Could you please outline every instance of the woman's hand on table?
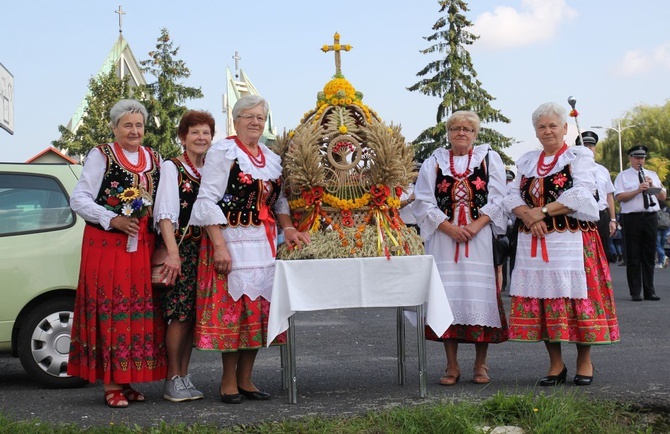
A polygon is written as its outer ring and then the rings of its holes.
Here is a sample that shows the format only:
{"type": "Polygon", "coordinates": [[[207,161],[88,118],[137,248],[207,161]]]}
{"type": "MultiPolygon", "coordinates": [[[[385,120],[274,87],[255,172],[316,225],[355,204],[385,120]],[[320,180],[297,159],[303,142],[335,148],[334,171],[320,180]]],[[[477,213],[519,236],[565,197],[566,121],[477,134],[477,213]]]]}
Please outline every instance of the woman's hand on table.
{"type": "Polygon", "coordinates": [[[308,232],[301,232],[292,226],[284,229],[284,235],[285,243],[288,249],[291,250],[295,248],[300,249],[305,245],[311,242],[308,232]]]}

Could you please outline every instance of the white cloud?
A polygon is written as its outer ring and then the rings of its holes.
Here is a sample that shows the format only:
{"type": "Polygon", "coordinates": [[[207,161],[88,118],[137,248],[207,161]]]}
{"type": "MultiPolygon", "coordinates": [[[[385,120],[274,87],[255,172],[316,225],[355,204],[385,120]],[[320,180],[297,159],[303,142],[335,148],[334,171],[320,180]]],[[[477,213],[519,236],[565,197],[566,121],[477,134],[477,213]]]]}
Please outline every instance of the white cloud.
{"type": "Polygon", "coordinates": [[[661,45],[649,50],[635,50],[626,52],[622,60],[618,62],[613,66],[613,70],[616,75],[623,77],[630,77],[648,74],[657,70],[670,70],[670,42],[661,45]]]}
{"type": "Polygon", "coordinates": [[[477,17],[473,24],[472,33],[480,36],[476,46],[492,49],[500,49],[526,46],[552,39],[556,34],[561,24],[565,21],[570,20],[576,16],[577,12],[566,5],[564,0],[523,0],[519,11],[506,5],[498,7],[492,12],[486,12],[477,17]]]}

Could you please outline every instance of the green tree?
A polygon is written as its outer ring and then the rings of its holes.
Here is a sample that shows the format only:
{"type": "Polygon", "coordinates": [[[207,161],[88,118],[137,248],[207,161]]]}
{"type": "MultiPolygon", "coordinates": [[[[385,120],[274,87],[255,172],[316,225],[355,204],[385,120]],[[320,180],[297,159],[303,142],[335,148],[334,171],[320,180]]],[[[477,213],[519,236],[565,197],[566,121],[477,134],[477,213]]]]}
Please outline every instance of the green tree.
{"type": "MultiPolygon", "coordinates": [[[[441,98],[436,115],[436,124],[424,130],[412,143],[417,160],[423,160],[432,154],[435,149],[447,146],[445,119],[456,110],[471,110],[478,114],[483,123],[490,122],[511,122],[500,111],[492,108],[490,102],[496,99],[483,89],[473,66],[471,57],[465,46],[473,44],[478,37],[467,31],[472,25],[461,12],[465,13],[469,10],[464,0],[439,0],[440,13],[446,13],[433,26],[434,33],[424,39],[434,44],[422,51],[422,54],[445,53],[445,57],[431,62],[416,75],[424,78],[407,89],[411,91],[418,91],[424,94],[441,98]]],[[[493,129],[482,126],[477,140],[482,143],[488,143],[498,151],[506,164],[514,163],[502,150],[514,142],[493,129]]]]}
{"type": "Polygon", "coordinates": [[[663,183],[666,187],[670,186],[670,99],[663,106],[638,105],[629,111],[619,120],[613,123],[613,129],[607,130],[607,136],[601,140],[597,150],[596,159],[608,169],[614,178],[619,172],[619,138],[616,130],[620,125],[625,129],[621,133],[622,153],[622,165],[625,170],[629,165],[627,150],[634,145],[643,144],[649,149],[649,156],[645,163],[645,167],[656,172],[663,183]],[[633,128],[624,128],[632,125],[637,125],[633,128]]]}
{"type": "Polygon", "coordinates": [[[85,155],[98,144],[112,142],[114,138],[109,122],[109,113],[113,105],[120,99],[129,98],[131,93],[131,89],[127,79],[122,79],[117,76],[116,72],[113,68],[108,74],[92,77],[89,81],[89,89],[85,98],[86,110],[81,119],[81,124],[73,126],[74,132],[62,125],[57,126],[62,138],[51,142],[53,146],[62,149],[67,149],[70,155],[85,155]]]}
{"type": "Polygon", "coordinates": [[[144,144],[158,151],[165,159],[178,155],[181,151],[177,133],[177,128],[181,117],[187,109],[184,104],[186,100],[203,97],[201,89],[190,87],[180,84],[180,80],[190,77],[190,71],[183,60],[176,59],[180,47],[174,48],[167,29],[163,28],[157,42],[155,51],[149,52],[150,59],[141,61],[142,71],[155,77],[156,81],[143,87],[142,101],[150,114],[146,127],[144,144]]]}

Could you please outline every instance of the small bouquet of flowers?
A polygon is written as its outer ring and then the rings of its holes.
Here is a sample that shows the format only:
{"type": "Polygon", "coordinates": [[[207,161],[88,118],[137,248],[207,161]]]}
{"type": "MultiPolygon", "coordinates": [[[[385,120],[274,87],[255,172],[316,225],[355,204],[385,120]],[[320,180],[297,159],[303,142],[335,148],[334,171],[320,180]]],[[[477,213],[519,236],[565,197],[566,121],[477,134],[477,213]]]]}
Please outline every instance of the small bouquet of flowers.
{"type": "MultiPolygon", "coordinates": [[[[148,214],[152,205],[150,194],[143,188],[130,187],[119,192],[116,195],[123,204],[121,208],[121,214],[128,217],[142,218],[148,214]]],[[[137,250],[138,240],[137,236],[129,236],[128,239],[126,248],[127,252],[134,252],[137,250]]]]}

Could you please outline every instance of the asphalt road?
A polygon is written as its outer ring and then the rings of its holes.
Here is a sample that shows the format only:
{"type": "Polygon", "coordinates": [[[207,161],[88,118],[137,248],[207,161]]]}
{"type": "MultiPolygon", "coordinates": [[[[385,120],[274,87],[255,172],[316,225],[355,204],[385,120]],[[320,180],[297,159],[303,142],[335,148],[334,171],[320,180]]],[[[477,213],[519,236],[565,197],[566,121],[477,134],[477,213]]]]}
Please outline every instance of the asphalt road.
{"type": "MultiPolygon", "coordinates": [[[[149,401],[118,410],[104,406],[102,388],[100,384],[72,390],[51,390],[42,388],[23,371],[18,359],[0,358],[0,412],[13,419],[22,420],[36,419],[52,423],[76,423],[82,427],[118,424],[153,426],[162,423],[201,423],[223,426],[289,419],[312,415],[342,416],[403,405],[414,405],[446,399],[482,400],[501,390],[510,394],[547,392],[545,388],[536,387],[535,382],[546,373],[548,362],[542,343],[507,343],[491,346],[488,361],[492,383],[486,386],[471,384],[471,367],[474,360],[474,348],[470,345],[460,345],[461,382],[451,387],[439,386],[438,381],[446,365],[442,344],[427,342],[428,376],[428,395],[426,399],[419,398],[418,367],[414,328],[407,323],[407,385],[397,385],[395,333],[395,308],[322,311],[296,314],[298,404],[288,404],[288,393],[281,388],[281,374],[278,348],[263,349],[259,354],[255,372],[255,384],[272,394],[272,400],[264,402],[245,402],[240,405],[227,405],[220,402],[218,392],[221,370],[220,354],[194,351],[191,369],[193,381],[205,394],[205,400],[172,404],[162,398],[162,382],[137,385],[149,401]]],[[[612,270],[622,341],[617,345],[593,347],[592,354],[596,370],[594,382],[590,387],[576,387],[569,382],[561,387],[589,396],[636,403],[670,411],[670,395],[668,375],[670,371],[670,268],[656,271],[655,284],[662,301],[632,302],[628,294],[624,267],[613,265],[612,270]]],[[[574,376],[576,352],[574,345],[563,345],[569,380],[574,376]]]]}

